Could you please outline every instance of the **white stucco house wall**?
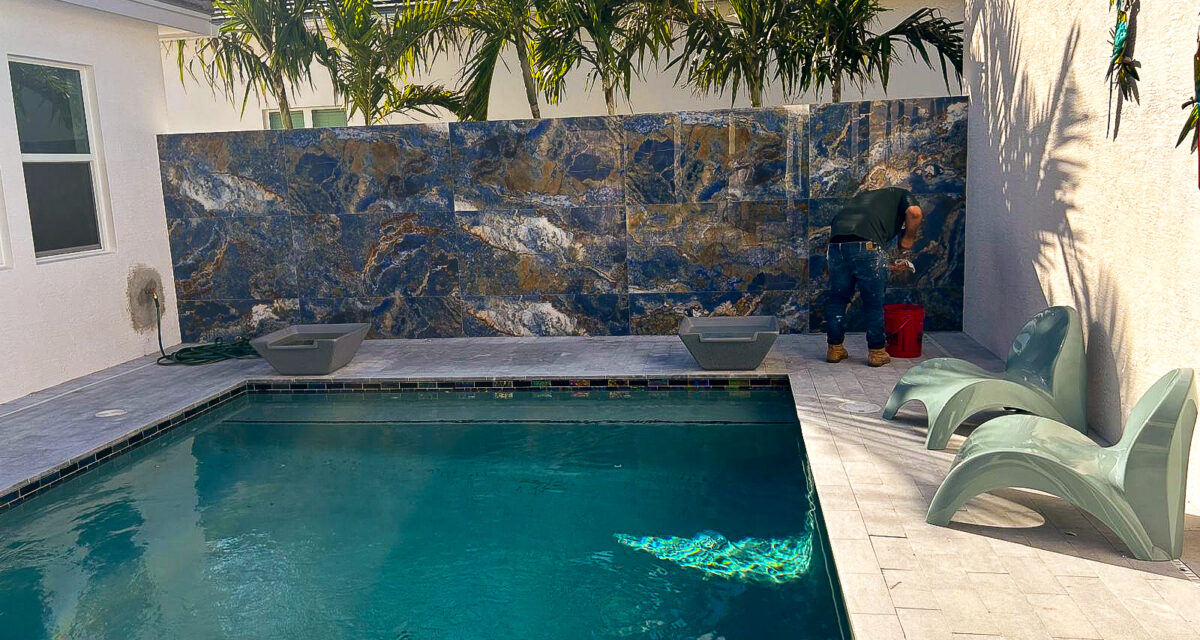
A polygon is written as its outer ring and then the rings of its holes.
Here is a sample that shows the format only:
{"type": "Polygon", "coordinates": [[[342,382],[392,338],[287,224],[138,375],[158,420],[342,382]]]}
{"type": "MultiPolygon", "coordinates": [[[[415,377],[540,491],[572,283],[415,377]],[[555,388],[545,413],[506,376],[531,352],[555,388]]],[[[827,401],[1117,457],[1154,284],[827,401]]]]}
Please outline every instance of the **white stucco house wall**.
{"type": "Polygon", "coordinates": [[[0,328],[0,403],[156,351],[156,332],[132,317],[127,285],[132,277],[157,273],[162,282],[164,342],[169,345],[179,341],[155,136],[169,130],[159,45],[159,26],[204,33],[209,27],[209,0],[0,0],[0,328]],[[75,126],[72,153],[64,153],[62,142],[40,132],[39,107],[29,106],[18,118],[13,68],[19,88],[30,71],[51,73],[71,86],[70,108],[75,126]],[[92,213],[94,224],[87,238],[56,237],[69,226],[45,212],[69,199],[76,212],[92,213]],[[60,171],[79,177],[75,194],[62,187],[60,171]],[[86,194],[90,186],[92,209],[87,209],[86,194]]]}

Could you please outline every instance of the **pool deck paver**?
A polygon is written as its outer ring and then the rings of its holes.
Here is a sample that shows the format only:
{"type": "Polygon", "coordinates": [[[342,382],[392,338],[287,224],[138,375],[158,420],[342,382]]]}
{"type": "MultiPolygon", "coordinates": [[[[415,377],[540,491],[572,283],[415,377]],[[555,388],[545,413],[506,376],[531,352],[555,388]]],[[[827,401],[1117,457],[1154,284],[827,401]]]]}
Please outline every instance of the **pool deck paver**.
{"type": "MultiPolygon", "coordinates": [[[[788,375],[853,630],[859,640],[1077,639],[1095,638],[1103,640],[1200,638],[1200,584],[1184,563],[1138,561],[1095,519],[1063,501],[1033,491],[1009,490],[983,496],[965,506],[949,529],[925,524],[924,511],[965,436],[956,435],[945,452],[925,451],[923,414],[918,404],[907,407],[894,422],[845,410],[848,401],[882,404],[900,375],[918,361],[899,361],[878,370],[864,366],[862,336],[850,337],[852,360],[835,365],[824,364],[822,335],[782,336],[757,374],[788,375]]],[[[282,379],[260,361],[234,361],[199,367],[158,367],[148,356],[0,405],[0,494],[21,483],[245,381],[282,379]],[[120,418],[95,418],[95,412],[112,407],[127,411],[120,418]]],[[[674,376],[702,375],[675,337],[530,338],[480,338],[366,342],[353,364],[328,377],[337,380],[674,376]]],[[[928,334],[925,357],[953,355],[996,370],[1003,363],[962,333],[928,334]]],[[[1184,562],[1200,569],[1200,518],[1187,517],[1184,562]]]]}

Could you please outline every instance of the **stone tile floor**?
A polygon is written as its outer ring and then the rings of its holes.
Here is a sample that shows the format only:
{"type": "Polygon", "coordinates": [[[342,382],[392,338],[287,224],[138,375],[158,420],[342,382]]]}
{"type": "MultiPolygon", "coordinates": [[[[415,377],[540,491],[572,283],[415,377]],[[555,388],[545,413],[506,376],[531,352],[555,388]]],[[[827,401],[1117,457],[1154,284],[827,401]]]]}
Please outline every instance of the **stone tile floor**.
{"type": "MultiPolygon", "coordinates": [[[[1050,638],[1073,639],[1200,638],[1200,585],[1184,564],[1140,562],[1129,557],[1120,542],[1090,516],[1059,500],[1036,492],[1012,490],[984,496],[968,504],[949,529],[926,525],[923,513],[964,436],[957,435],[946,452],[931,452],[923,449],[923,415],[918,405],[909,405],[896,422],[846,411],[845,402],[883,404],[895,381],[916,361],[898,361],[882,369],[862,365],[865,348],[861,336],[850,338],[853,360],[835,365],[824,364],[822,336],[783,336],[757,373],[788,374],[856,639],[943,639],[1050,638]]],[[[157,367],[149,356],[0,405],[0,496],[9,488],[249,379],[280,379],[262,361],[235,361],[200,367],[157,367]],[[127,414],[117,418],[95,418],[97,410],[123,408],[127,414]]],[[[624,337],[620,338],[489,338],[366,342],[354,363],[329,377],[339,379],[377,378],[614,377],[701,374],[675,337],[624,337]]],[[[926,336],[926,357],[954,355],[992,369],[1002,363],[963,334],[942,333],[926,336]]],[[[1200,518],[1188,518],[1184,561],[1200,569],[1200,518]]]]}

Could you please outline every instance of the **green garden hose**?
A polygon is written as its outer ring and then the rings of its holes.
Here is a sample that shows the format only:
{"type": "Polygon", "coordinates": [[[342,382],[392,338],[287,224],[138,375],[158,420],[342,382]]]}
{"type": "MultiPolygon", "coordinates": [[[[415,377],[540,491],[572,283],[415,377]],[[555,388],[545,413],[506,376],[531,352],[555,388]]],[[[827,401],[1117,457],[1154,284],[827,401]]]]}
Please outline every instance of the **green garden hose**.
{"type": "Polygon", "coordinates": [[[223,341],[219,338],[213,342],[178,349],[170,354],[166,353],[162,342],[161,309],[159,299],[155,291],[152,295],[156,309],[156,317],[158,332],[158,343],[161,356],[157,359],[157,364],[166,366],[171,365],[202,365],[232,359],[251,359],[260,357],[246,338],[242,337],[229,341],[223,341]]]}

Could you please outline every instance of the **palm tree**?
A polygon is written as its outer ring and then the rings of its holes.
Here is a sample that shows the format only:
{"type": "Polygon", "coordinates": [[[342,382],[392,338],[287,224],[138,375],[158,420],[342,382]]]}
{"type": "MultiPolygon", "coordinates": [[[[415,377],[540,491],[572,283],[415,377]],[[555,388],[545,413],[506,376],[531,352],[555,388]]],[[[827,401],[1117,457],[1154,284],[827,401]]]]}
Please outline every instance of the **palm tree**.
{"type": "Polygon", "coordinates": [[[686,83],[705,93],[716,91],[721,94],[730,83],[734,99],[743,83],[746,87],[752,107],[761,107],[763,90],[768,77],[773,76],[789,88],[795,82],[797,65],[803,41],[794,33],[801,21],[799,14],[801,4],[793,0],[728,0],[729,15],[725,15],[716,5],[696,3],[689,0],[678,0],[672,8],[672,17],[683,25],[682,51],[668,66],[678,66],[677,81],[686,75],[686,83]]]}
{"type": "Polygon", "coordinates": [[[657,59],[659,51],[669,45],[670,39],[667,5],[644,0],[539,0],[538,7],[543,23],[537,30],[534,46],[535,61],[543,82],[543,91],[550,102],[560,101],[565,85],[565,76],[574,68],[585,65],[590,68],[587,85],[592,86],[598,81],[602,88],[608,113],[616,116],[616,94],[619,89],[628,101],[632,76],[638,74],[647,54],[657,59]]]}
{"type": "Polygon", "coordinates": [[[793,0],[800,4],[801,23],[796,36],[802,44],[798,86],[801,90],[820,89],[829,83],[833,102],[840,102],[844,85],[849,82],[861,87],[870,79],[877,77],[886,92],[891,65],[901,59],[901,47],[906,47],[912,57],[933,68],[929,47],[937,54],[946,86],[950,87],[949,70],[953,69],[957,83],[961,83],[963,52],[962,21],[953,22],[943,16],[939,10],[930,8],[920,9],[890,29],[878,34],[871,31],[871,27],[888,9],[882,6],[881,0],[793,0]]]}
{"type": "Polygon", "coordinates": [[[532,62],[532,43],[535,30],[540,23],[534,0],[475,0],[465,3],[458,24],[468,32],[465,49],[467,59],[462,74],[465,80],[464,98],[465,104],[465,119],[486,120],[493,77],[504,50],[509,46],[515,48],[532,117],[538,120],[541,116],[538,100],[539,84],[536,79],[532,62]]]}
{"type": "Polygon", "coordinates": [[[236,100],[240,84],[245,86],[240,102],[243,114],[252,91],[259,97],[270,96],[278,103],[283,126],[290,129],[292,125],[289,91],[301,81],[311,81],[310,65],[317,56],[324,55],[325,45],[320,36],[309,28],[307,16],[313,6],[313,0],[213,0],[213,10],[225,17],[216,36],[199,41],[190,60],[186,55],[187,41],[179,40],[176,45],[181,82],[186,71],[194,76],[194,63],[198,62],[202,76],[214,90],[220,90],[232,100],[236,100]]]}
{"type": "Polygon", "coordinates": [[[378,10],[371,0],[326,0],[319,13],[333,44],[324,50],[322,61],[329,70],[335,86],[349,107],[349,116],[361,113],[367,126],[374,124],[391,113],[410,110],[436,116],[428,107],[439,106],[458,113],[463,106],[457,95],[441,86],[410,85],[401,90],[397,84],[418,71],[427,70],[437,55],[445,52],[450,25],[454,18],[454,5],[448,0],[420,0],[409,3],[389,17],[378,10]]]}

